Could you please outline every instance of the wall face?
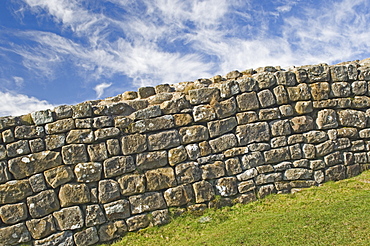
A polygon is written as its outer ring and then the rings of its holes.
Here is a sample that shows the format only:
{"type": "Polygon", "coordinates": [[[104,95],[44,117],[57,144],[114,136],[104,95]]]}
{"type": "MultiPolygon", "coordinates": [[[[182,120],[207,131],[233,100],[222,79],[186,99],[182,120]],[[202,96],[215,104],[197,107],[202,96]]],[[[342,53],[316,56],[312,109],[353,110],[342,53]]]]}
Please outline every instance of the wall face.
{"type": "Polygon", "coordinates": [[[5,245],[16,245],[23,242],[31,242],[35,245],[55,245],[62,241],[67,245],[89,245],[99,242],[109,241],[122,236],[128,231],[133,231],[152,225],[159,225],[169,222],[169,207],[182,207],[194,210],[235,203],[247,203],[272,193],[285,193],[297,188],[314,186],[330,180],[338,180],[357,175],[368,167],[370,143],[370,99],[369,94],[370,68],[353,63],[334,66],[321,65],[300,67],[290,71],[283,71],[269,66],[258,71],[232,72],[223,77],[217,76],[209,80],[204,79],[191,82],[142,88],[137,92],[126,92],[119,96],[101,101],[87,102],[72,106],[61,106],[51,110],[35,112],[25,116],[0,118],[0,241],[5,245]]]}

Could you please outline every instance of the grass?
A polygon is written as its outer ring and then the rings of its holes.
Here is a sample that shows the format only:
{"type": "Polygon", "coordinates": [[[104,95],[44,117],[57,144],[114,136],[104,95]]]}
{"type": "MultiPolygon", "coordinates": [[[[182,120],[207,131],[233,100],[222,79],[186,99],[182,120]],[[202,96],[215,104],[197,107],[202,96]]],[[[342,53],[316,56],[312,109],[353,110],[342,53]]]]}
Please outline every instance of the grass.
{"type": "Polygon", "coordinates": [[[135,233],[129,233],[120,241],[110,246],[136,245],[169,245],[173,246],[196,245],[208,246],[219,245],[303,245],[370,245],[370,171],[366,171],[359,176],[351,179],[327,183],[320,187],[313,187],[294,194],[272,195],[258,201],[245,205],[237,205],[216,210],[209,209],[200,217],[189,213],[176,218],[170,224],[160,227],[154,227],[141,230],[135,233]]]}

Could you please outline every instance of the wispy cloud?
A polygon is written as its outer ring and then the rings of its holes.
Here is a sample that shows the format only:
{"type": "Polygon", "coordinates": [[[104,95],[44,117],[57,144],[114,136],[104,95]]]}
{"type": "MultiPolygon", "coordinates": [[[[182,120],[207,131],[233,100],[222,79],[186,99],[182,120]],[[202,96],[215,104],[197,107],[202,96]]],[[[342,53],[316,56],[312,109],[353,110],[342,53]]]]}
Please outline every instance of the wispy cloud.
{"type": "Polygon", "coordinates": [[[29,113],[35,111],[45,109],[52,108],[55,106],[51,104],[47,102],[42,100],[38,100],[37,98],[27,96],[22,94],[18,94],[10,92],[1,92],[0,90],[0,115],[10,115],[17,116],[29,113]]]}
{"type": "Polygon", "coordinates": [[[112,84],[113,83],[104,83],[106,82],[99,84],[94,87],[94,89],[96,92],[96,96],[97,98],[101,98],[101,97],[104,93],[105,89],[109,88],[112,84]]]}

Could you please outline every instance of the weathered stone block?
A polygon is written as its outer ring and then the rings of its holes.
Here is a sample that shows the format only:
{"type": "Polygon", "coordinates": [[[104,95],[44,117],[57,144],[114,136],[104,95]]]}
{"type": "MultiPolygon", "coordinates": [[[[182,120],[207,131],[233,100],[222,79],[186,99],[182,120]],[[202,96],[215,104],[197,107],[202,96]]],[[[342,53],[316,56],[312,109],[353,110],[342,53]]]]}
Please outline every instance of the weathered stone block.
{"type": "Polygon", "coordinates": [[[282,180],[282,173],[272,173],[268,174],[260,174],[256,177],[255,181],[256,185],[261,185],[271,183],[277,182],[282,180]]]}
{"type": "Polygon", "coordinates": [[[293,168],[285,171],[284,174],[283,179],[286,180],[301,180],[312,179],[313,175],[313,171],[311,170],[306,169],[302,168],[293,168]]]}
{"type": "Polygon", "coordinates": [[[312,99],[315,100],[325,100],[329,98],[330,87],[328,82],[319,82],[321,83],[317,83],[311,84],[309,85],[311,90],[312,99]]]}
{"type": "Polygon", "coordinates": [[[1,162],[0,160],[0,184],[4,183],[10,180],[11,178],[11,176],[9,172],[8,167],[6,163],[7,162],[1,162]]]}
{"type": "Polygon", "coordinates": [[[72,169],[68,166],[59,166],[45,171],[44,174],[47,182],[52,188],[56,188],[59,186],[69,182],[70,181],[74,178],[74,175],[72,169]]]}
{"type": "Polygon", "coordinates": [[[313,130],[314,131],[310,131],[303,134],[304,138],[306,143],[320,143],[325,141],[328,140],[328,136],[326,132],[325,131],[321,131],[313,130]]]}
{"type": "Polygon", "coordinates": [[[336,82],[331,84],[331,92],[332,96],[337,97],[347,97],[351,95],[351,87],[349,83],[345,82],[336,82]]]}
{"type": "Polygon", "coordinates": [[[333,141],[331,140],[329,140],[315,146],[317,156],[324,156],[334,151],[334,146],[335,146],[333,141]]]}
{"type": "Polygon", "coordinates": [[[270,142],[271,148],[277,148],[282,147],[287,145],[287,138],[284,136],[280,136],[278,137],[272,138],[270,142]]]}
{"type": "Polygon", "coordinates": [[[167,149],[179,146],[180,144],[180,138],[179,134],[177,130],[168,130],[170,131],[165,131],[153,134],[148,135],[148,150],[156,150],[167,149]]]}
{"type": "Polygon", "coordinates": [[[277,80],[277,84],[282,85],[294,86],[297,82],[295,73],[294,73],[290,71],[278,71],[275,73],[277,80]]]}
{"type": "Polygon", "coordinates": [[[119,128],[113,127],[107,127],[109,128],[104,128],[95,130],[94,132],[95,140],[98,141],[119,136],[120,132],[119,128]]]}
{"type": "Polygon", "coordinates": [[[64,231],[66,232],[62,232],[54,234],[44,239],[35,241],[34,244],[36,246],[51,246],[58,245],[69,246],[73,246],[75,245],[73,239],[73,233],[70,231],[64,231]]]}
{"type": "Polygon", "coordinates": [[[305,159],[300,159],[302,160],[297,160],[292,163],[294,168],[295,167],[309,168],[310,164],[309,160],[305,159]]]}
{"type": "Polygon", "coordinates": [[[102,224],[106,222],[106,219],[102,210],[100,206],[96,204],[92,205],[87,205],[85,211],[85,223],[86,227],[88,227],[102,224]]]}
{"type": "Polygon", "coordinates": [[[150,96],[155,95],[156,92],[155,91],[154,87],[140,87],[138,90],[138,94],[140,98],[146,98],[150,96]]]}
{"type": "Polygon", "coordinates": [[[51,214],[47,216],[39,219],[34,219],[26,221],[26,225],[33,239],[39,239],[44,238],[50,235],[56,231],[56,227],[55,225],[54,218],[51,214]]]}
{"type": "Polygon", "coordinates": [[[335,152],[330,154],[329,154],[324,157],[324,160],[326,164],[326,166],[332,166],[340,164],[343,164],[343,158],[340,152],[338,151],[335,152]]]}
{"type": "Polygon", "coordinates": [[[23,126],[18,126],[16,127],[14,132],[15,138],[20,139],[30,139],[42,137],[45,135],[44,130],[44,128],[40,126],[29,126],[25,125],[23,126]]]}
{"type": "Polygon", "coordinates": [[[74,120],[69,118],[70,119],[64,119],[53,122],[45,125],[45,130],[47,134],[52,134],[63,133],[71,130],[75,128],[75,125],[74,120]]]}
{"type": "Polygon", "coordinates": [[[294,87],[288,87],[286,88],[289,96],[290,101],[302,101],[309,100],[311,99],[311,95],[309,91],[309,88],[307,84],[299,84],[298,86],[294,87]]]}
{"type": "Polygon", "coordinates": [[[250,124],[237,126],[236,131],[236,135],[238,139],[239,143],[239,145],[244,145],[255,142],[260,142],[269,141],[270,139],[270,132],[268,123],[264,122],[259,122],[257,123],[252,123],[250,124]]]}
{"type": "Polygon", "coordinates": [[[135,231],[149,226],[150,222],[149,218],[147,214],[141,214],[143,215],[138,215],[128,218],[126,221],[128,228],[129,231],[135,231]]]}
{"type": "Polygon", "coordinates": [[[275,85],[277,81],[276,77],[275,77],[274,73],[270,72],[261,72],[251,76],[258,82],[258,86],[260,89],[269,88],[275,85]]]}
{"type": "Polygon", "coordinates": [[[215,88],[200,88],[202,89],[198,89],[190,90],[189,93],[190,103],[193,104],[197,104],[208,103],[214,100],[218,101],[220,97],[220,93],[219,89],[215,88]]]}
{"type": "Polygon", "coordinates": [[[289,121],[290,120],[278,120],[270,122],[270,124],[271,132],[272,136],[281,136],[290,135],[291,133],[291,127],[289,121]]]}
{"type": "Polygon", "coordinates": [[[0,228],[0,241],[4,246],[13,245],[20,245],[21,243],[25,243],[30,241],[31,239],[30,235],[24,223],[20,223],[15,225],[2,228],[0,228]]]}
{"type": "Polygon", "coordinates": [[[27,198],[27,203],[29,211],[30,214],[32,218],[39,218],[47,215],[59,209],[60,207],[59,201],[54,191],[52,190],[47,190],[39,193],[34,196],[30,197],[27,198]]]}
{"type": "Polygon", "coordinates": [[[77,182],[83,182],[88,183],[92,182],[99,181],[101,177],[102,167],[103,166],[99,163],[95,162],[91,162],[87,163],[80,163],[75,166],[74,171],[75,174],[77,179],[77,182]]]}
{"type": "Polygon", "coordinates": [[[57,134],[53,135],[47,135],[45,138],[46,149],[49,150],[51,150],[59,148],[65,145],[66,138],[65,134],[57,134]]]}
{"type": "Polygon", "coordinates": [[[204,142],[201,142],[197,145],[199,145],[200,155],[202,156],[206,156],[212,153],[212,149],[208,142],[206,141],[202,141],[204,142]]]}
{"type": "Polygon", "coordinates": [[[336,128],[338,125],[336,114],[336,112],[332,109],[325,109],[319,111],[318,114],[316,121],[316,123],[319,129],[325,129],[336,128]]]}
{"type": "Polygon", "coordinates": [[[170,217],[169,213],[167,209],[163,209],[165,210],[160,210],[154,211],[151,213],[152,217],[151,225],[153,226],[157,226],[166,224],[170,222],[170,217]]]}
{"type": "Polygon", "coordinates": [[[324,64],[318,64],[320,65],[315,65],[307,66],[306,69],[307,75],[310,82],[317,82],[326,81],[330,81],[330,69],[328,65],[324,64]]]}
{"type": "Polygon", "coordinates": [[[85,102],[75,105],[72,106],[73,114],[72,113],[72,118],[77,119],[75,118],[80,118],[91,117],[92,115],[92,109],[91,104],[87,102],[85,102]]]}
{"type": "Polygon", "coordinates": [[[151,191],[159,190],[176,186],[177,184],[175,177],[174,171],[172,168],[168,167],[169,168],[160,168],[152,170],[146,171],[145,175],[147,182],[147,188],[150,192],[151,191]]]}
{"type": "Polygon", "coordinates": [[[188,158],[186,149],[182,146],[180,146],[169,150],[168,153],[168,160],[170,165],[173,166],[182,162],[186,161],[187,159],[188,158]]]}
{"type": "Polygon", "coordinates": [[[75,164],[88,161],[88,158],[86,148],[84,144],[70,144],[72,145],[63,146],[62,148],[62,152],[63,162],[66,164],[75,164]]]}
{"type": "Polygon", "coordinates": [[[36,193],[46,189],[47,188],[46,185],[45,181],[44,176],[43,174],[35,174],[29,178],[29,182],[31,187],[33,191],[34,192],[36,193]]]}
{"type": "Polygon", "coordinates": [[[313,109],[312,102],[310,101],[299,101],[295,103],[295,107],[294,107],[297,114],[307,114],[313,111],[313,109]]]}
{"type": "Polygon", "coordinates": [[[219,178],[225,175],[225,164],[221,161],[217,161],[213,163],[201,166],[202,172],[202,179],[212,179],[219,178]]]}
{"type": "Polygon", "coordinates": [[[187,163],[176,165],[175,170],[176,176],[178,183],[179,184],[183,184],[195,182],[200,180],[202,175],[202,171],[196,162],[189,162],[187,163]]]}
{"type": "Polygon", "coordinates": [[[75,119],[75,124],[76,128],[81,129],[87,129],[92,128],[92,119],[90,118],[86,118],[84,119],[75,119]]]}
{"type": "Polygon", "coordinates": [[[99,239],[97,231],[95,227],[91,227],[86,229],[75,233],[74,236],[74,240],[76,244],[76,246],[87,246],[92,245],[100,241],[99,240],[99,239]]]}
{"type": "Polygon", "coordinates": [[[199,145],[195,143],[196,144],[190,144],[185,146],[185,149],[190,160],[195,160],[201,156],[200,154],[200,150],[199,145]]]}
{"type": "Polygon", "coordinates": [[[291,162],[285,161],[286,162],[282,162],[277,164],[273,166],[273,168],[275,172],[279,172],[284,171],[291,168],[292,164],[291,162]]]}
{"type": "Polygon", "coordinates": [[[190,107],[190,104],[188,100],[187,101],[185,97],[178,97],[180,98],[171,99],[173,100],[163,102],[160,106],[161,109],[164,114],[172,114],[179,113],[181,110],[186,109],[190,107]]]}
{"type": "Polygon", "coordinates": [[[87,146],[87,150],[91,161],[103,161],[108,158],[108,155],[105,143],[103,142],[101,143],[100,143],[89,145],[87,146]]]}
{"type": "Polygon", "coordinates": [[[245,111],[258,109],[259,107],[259,103],[258,101],[256,92],[248,92],[241,94],[236,97],[237,103],[237,105],[240,111],[245,111]]]}
{"type": "Polygon", "coordinates": [[[168,129],[172,128],[175,126],[174,121],[174,119],[172,115],[167,115],[159,117],[150,119],[140,120],[135,122],[131,124],[128,130],[129,132],[134,133],[138,132],[139,133],[168,129]]]}
{"type": "Polygon", "coordinates": [[[33,194],[32,190],[28,181],[29,180],[13,180],[1,185],[0,186],[0,204],[5,204],[14,203],[24,199],[25,198],[33,194]]]}
{"type": "Polygon", "coordinates": [[[6,224],[14,224],[21,221],[26,219],[28,215],[26,203],[18,203],[16,204],[10,204],[0,207],[0,217],[2,221],[6,224]]]}
{"type": "Polygon", "coordinates": [[[59,230],[73,230],[81,228],[84,226],[84,218],[81,210],[78,206],[74,206],[72,207],[64,208],[58,211],[53,213],[53,215],[56,221],[56,224],[59,230]]]}
{"type": "Polygon", "coordinates": [[[98,195],[100,204],[101,203],[107,203],[116,200],[120,198],[120,194],[119,185],[116,181],[112,180],[102,180],[99,182],[98,191],[99,195],[98,195]]]}
{"type": "Polygon", "coordinates": [[[341,180],[346,178],[346,167],[343,165],[336,165],[338,166],[329,167],[325,172],[325,181],[336,181],[341,180]]]}
{"type": "Polygon", "coordinates": [[[168,164],[167,157],[167,151],[156,151],[154,152],[148,152],[137,154],[136,159],[136,164],[138,169],[143,170],[152,169],[160,167],[162,167],[168,164]]]}
{"type": "Polygon", "coordinates": [[[314,126],[313,125],[313,121],[312,117],[308,116],[298,116],[300,117],[295,117],[291,119],[290,120],[291,125],[293,132],[298,133],[304,132],[307,131],[312,130],[314,126]]]}
{"type": "Polygon", "coordinates": [[[279,105],[283,104],[287,104],[289,99],[288,100],[288,95],[287,91],[286,91],[284,86],[280,85],[276,87],[273,90],[276,99],[276,103],[279,105]]]}
{"type": "Polygon", "coordinates": [[[224,135],[215,139],[210,140],[209,143],[210,144],[214,154],[231,148],[237,146],[237,140],[234,134],[227,134],[225,135],[224,135]]]}
{"type": "MultiPolygon", "coordinates": [[[[129,201],[123,199],[121,200],[120,200],[109,203],[103,205],[104,207],[105,213],[107,217],[108,220],[113,221],[111,220],[123,219],[128,218],[130,215],[130,206],[129,201]]],[[[143,203],[142,206],[144,206],[147,204],[143,203]]]]}
{"type": "Polygon", "coordinates": [[[331,66],[330,68],[332,81],[348,81],[349,78],[348,77],[347,66],[342,66],[336,65],[338,66],[331,66]]]}
{"type": "Polygon", "coordinates": [[[355,96],[353,100],[351,101],[352,105],[352,108],[360,109],[363,108],[369,108],[370,106],[370,97],[364,96],[355,96]]]}
{"type": "Polygon", "coordinates": [[[83,204],[90,202],[90,191],[86,184],[64,184],[60,189],[59,194],[59,198],[61,206],[62,207],[67,207],[72,205],[76,205],[83,204]]]}
{"type": "Polygon", "coordinates": [[[256,112],[252,111],[247,111],[249,112],[244,112],[236,114],[236,117],[239,125],[246,124],[254,122],[258,120],[258,116],[256,112]]]}
{"type": "Polygon", "coordinates": [[[212,186],[209,182],[205,181],[201,181],[193,184],[193,186],[195,197],[196,203],[200,203],[212,200],[214,198],[215,194],[212,186]]]}
{"type": "Polygon", "coordinates": [[[60,119],[71,118],[72,116],[72,107],[69,105],[61,105],[54,108],[54,112],[56,117],[56,119],[60,119]]]}
{"type": "Polygon", "coordinates": [[[186,184],[188,185],[181,185],[173,188],[167,189],[164,193],[164,197],[168,206],[171,207],[178,207],[187,204],[192,201],[193,201],[194,197],[194,193],[191,184],[186,184]]]}
{"type": "Polygon", "coordinates": [[[108,222],[108,223],[101,226],[98,231],[99,237],[101,242],[112,241],[110,240],[116,239],[123,236],[128,230],[126,223],[122,220],[117,220],[119,221],[112,222],[108,222]]]}
{"type": "Polygon", "coordinates": [[[54,120],[53,117],[51,110],[47,109],[48,110],[44,110],[33,112],[31,114],[32,119],[36,126],[37,125],[44,125],[44,124],[52,122],[54,120]]]}
{"type": "Polygon", "coordinates": [[[300,146],[300,144],[294,144],[296,145],[289,146],[289,150],[291,158],[292,159],[298,159],[302,158],[302,152],[300,146]]]}
{"type": "Polygon", "coordinates": [[[257,94],[259,101],[260,104],[262,108],[264,108],[272,106],[276,103],[276,101],[273,94],[270,90],[266,89],[259,92],[257,94]]]}
{"type": "Polygon", "coordinates": [[[254,91],[258,89],[257,82],[254,78],[244,76],[242,77],[237,79],[238,83],[239,83],[239,87],[242,93],[243,92],[247,92],[254,91]]]}
{"type": "Polygon", "coordinates": [[[89,143],[93,143],[94,139],[95,141],[94,133],[92,130],[88,129],[82,129],[80,130],[72,130],[67,134],[66,141],[69,144],[76,144],[89,143]]]}
{"type": "Polygon", "coordinates": [[[186,144],[197,142],[210,139],[209,138],[209,135],[207,127],[199,125],[197,125],[193,126],[180,128],[179,133],[179,134],[181,138],[181,143],[186,144]]]}
{"type": "Polygon", "coordinates": [[[226,178],[222,178],[218,179],[215,186],[217,190],[220,195],[225,197],[230,196],[236,195],[238,193],[237,184],[237,179],[234,177],[224,177],[226,178]]]}
{"type": "Polygon", "coordinates": [[[366,81],[355,81],[351,83],[351,84],[352,93],[355,95],[363,95],[367,94],[368,89],[368,85],[366,81]]]}
{"type": "Polygon", "coordinates": [[[278,119],[281,117],[280,114],[280,110],[277,108],[269,108],[267,109],[260,109],[259,112],[259,119],[262,121],[266,121],[278,119]]]}
{"type": "Polygon", "coordinates": [[[260,164],[261,166],[264,162],[264,159],[261,153],[262,152],[256,151],[247,154],[242,157],[242,169],[244,170],[259,166],[260,164]]]}
{"type": "Polygon", "coordinates": [[[234,175],[238,174],[242,172],[242,169],[241,164],[239,158],[235,157],[233,158],[231,158],[225,161],[225,167],[227,175],[231,176],[234,175]]]}
{"type": "Polygon", "coordinates": [[[264,158],[266,163],[276,163],[290,159],[290,156],[288,147],[284,147],[282,148],[272,149],[264,152],[264,158]]]}
{"type": "Polygon", "coordinates": [[[134,196],[130,196],[129,199],[131,206],[131,210],[132,214],[138,214],[140,213],[152,211],[160,209],[165,209],[166,205],[165,201],[161,193],[155,192],[148,192],[143,194],[134,196]],[[143,206],[144,203],[147,206],[143,206]]]}
{"type": "Polygon", "coordinates": [[[309,159],[315,159],[316,156],[315,147],[313,144],[303,144],[302,148],[303,156],[304,158],[309,159]]]}
{"type": "Polygon", "coordinates": [[[14,134],[12,130],[13,129],[9,129],[2,132],[2,138],[4,143],[9,143],[14,142],[15,138],[14,139],[14,134]]]}
{"type": "Polygon", "coordinates": [[[241,193],[246,193],[250,191],[254,191],[256,188],[255,184],[253,180],[247,180],[249,181],[244,181],[239,183],[238,186],[238,192],[241,193]]]}
{"type": "Polygon", "coordinates": [[[27,140],[19,140],[19,141],[12,143],[6,145],[7,153],[8,157],[13,157],[21,155],[26,155],[30,153],[31,153],[28,142],[27,140]]]}
{"type": "Polygon", "coordinates": [[[227,80],[227,81],[215,84],[213,85],[220,90],[220,94],[221,98],[228,98],[232,96],[240,93],[240,90],[238,82],[234,80],[227,80]]]}
{"type": "Polygon", "coordinates": [[[191,124],[193,121],[193,119],[191,115],[189,114],[177,114],[173,115],[173,117],[174,125],[178,127],[185,126],[191,124]]]}
{"type": "Polygon", "coordinates": [[[123,136],[121,142],[122,140],[122,151],[124,155],[128,155],[130,154],[143,152],[147,149],[146,136],[144,135],[138,134],[135,134],[131,135],[123,136]]]}
{"type": "Polygon", "coordinates": [[[260,199],[261,199],[267,196],[268,195],[276,193],[277,191],[274,185],[272,184],[267,184],[269,185],[260,186],[258,189],[257,194],[260,199]]]}
{"type": "Polygon", "coordinates": [[[123,176],[118,179],[118,182],[120,186],[122,195],[124,196],[128,196],[145,192],[146,182],[144,175],[138,174],[129,174],[123,176]]]}
{"type": "Polygon", "coordinates": [[[113,157],[106,160],[103,163],[104,176],[107,178],[115,177],[116,176],[131,172],[135,170],[136,168],[133,158],[130,156],[116,156],[118,157],[113,157]]]}
{"type": "Polygon", "coordinates": [[[216,102],[213,106],[216,114],[219,119],[225,118],[231,116],[235,114],[237,109],[236,101],[234,97],[231,98],[220,102],[216,102]]]}
{"type": "Polygon", "coordinates": [[[193,109],[193,117],[195,122],[205,122],[213,120],[216,118],[216,114],[213,107],[210,105],[198,105],[200,106],[195,106],[193,109]]]}
{"type": "Polygon", "coordinates": [[[118,139],[109,139],[106,141],[107,149],[109,156],[114,156],[121,155],[121,149],[120,144],[118,139]]]}

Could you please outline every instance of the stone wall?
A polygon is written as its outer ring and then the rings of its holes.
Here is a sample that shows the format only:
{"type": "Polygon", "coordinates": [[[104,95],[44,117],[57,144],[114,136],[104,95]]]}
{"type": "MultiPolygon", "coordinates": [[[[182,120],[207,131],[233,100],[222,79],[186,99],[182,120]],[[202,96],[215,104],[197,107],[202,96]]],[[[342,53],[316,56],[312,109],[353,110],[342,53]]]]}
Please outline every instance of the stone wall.
{"type": "Polygon", "coordinates": [[[153,225],[160,225],[169,222],[169,208],[176,207],[196,210],[238,203],[247,203],[272,193],[286,193],[298,188],[314,186],[330,180],[338,180],[357,175],[368,167],[370,144],[370,84],[370,68],[353,62],[332,66],[323,64],[283,70],[277,67],[266,67],[242,72],[234,71],[227,75],[176,84],[141,88],[136,92],[126,92],[115,97],[68,106],[60,106],[52,110],[41,111],[18,117],[0,117],[0,245],[13,245],[28,242],[38,246],[55,245],[87,245],[114,240],[127,232],[153,225]]]}

